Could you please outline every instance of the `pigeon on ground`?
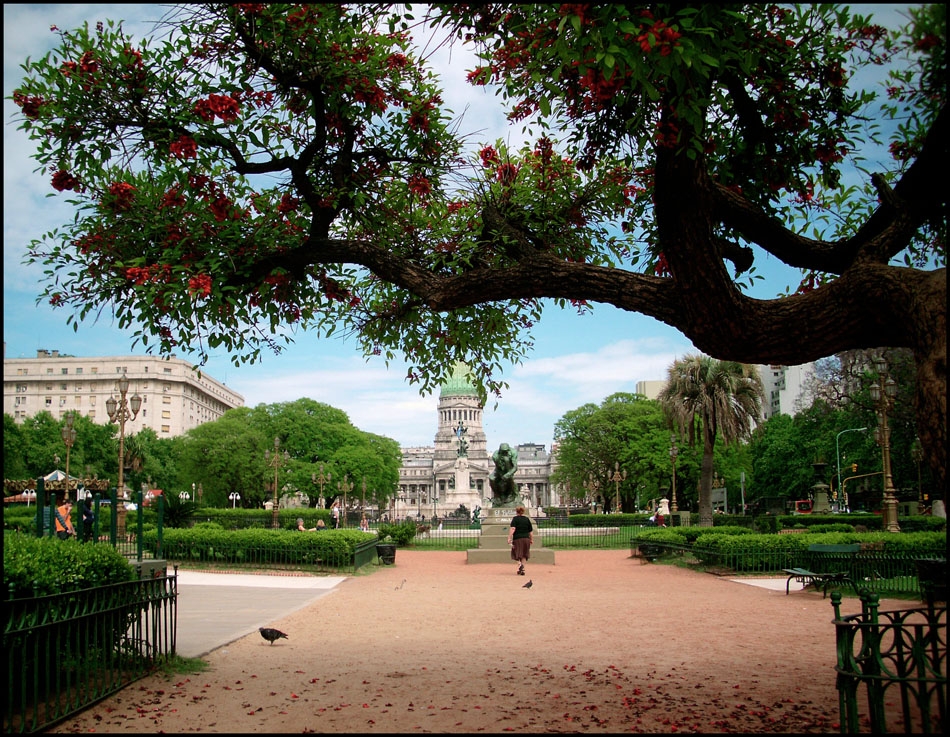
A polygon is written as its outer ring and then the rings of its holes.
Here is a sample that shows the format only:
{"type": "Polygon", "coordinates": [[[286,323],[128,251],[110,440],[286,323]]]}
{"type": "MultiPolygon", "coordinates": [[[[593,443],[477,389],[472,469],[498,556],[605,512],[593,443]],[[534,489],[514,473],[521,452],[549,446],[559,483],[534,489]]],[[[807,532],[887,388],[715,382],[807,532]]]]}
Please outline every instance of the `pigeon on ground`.
{"type": "Polygon", "coordinates": [[[276,640],[282,638],[289,639],[287,635],[279,630],[272,628],[268,628],[260,627],[259,631],[262,637],[267,640],[273,645],[276,640]]]}
{"type": "Polygon", "coordinates": [[[526,588],[531,588],[533,584],[533,582],[534,581],[530,580],[529,581],[521,587],[526,588]]]}

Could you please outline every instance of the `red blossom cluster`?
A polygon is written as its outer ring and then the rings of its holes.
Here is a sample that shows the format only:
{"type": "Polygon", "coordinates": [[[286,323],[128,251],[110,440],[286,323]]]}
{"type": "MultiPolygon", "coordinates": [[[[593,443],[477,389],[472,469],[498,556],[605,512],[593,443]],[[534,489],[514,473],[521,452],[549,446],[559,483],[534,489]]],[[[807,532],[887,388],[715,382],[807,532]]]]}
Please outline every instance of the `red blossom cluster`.
{"type": "Polygon", "coordinates": [[[407,185],[411,192],[423,199],[427,198],[431,192],[431,183],[423,174],[412,174],[408,180],[407,185]]]}
{"type": "Polygon", "coordinates": [[[662,20],[657,20],[650,28],[640,34],[636,39],[642,51],[647,54],[654,50],[658,50],[661,56],[668,56],[678,44],[677,40],[681,37],[680,33],[670,27],[662,20]]]}
{"type": "Polygon", "coordinates": [[[189,279],[189,293],[192,295],[198,295],[206,297],[210,295],[212,290],[212,280],[209,274],[199,274],[189,279]]]}
{"type": "Polygon", "coordinates": [[[124,211],[130,209],[135,197],[136,188],[132,185],[126,182],[114,182],[109,187],[109,192],[112,196],[111,206],[114,211],[124,211]]]}
{"type": "Polygon", "coordinates": [[[296,212],[299,206],[300,202],[299,198],[292,196],[290,193],[286,193],[282,196],[277,208],[278,213],[285,214],[291,212],[296,212]]]}
{"type": "Polygon", "coordinates": [[[512,184],[516,180],[518,172],[518,167],[510,163],[505,163],[498,166],[496,173],[497,180],[502,183],[508,185],[512,184]]]}
{"type": "Polygon", "coordinates": [[[20,107],[26,117],[32,120],[37,120],[40,116],[40,110],[42,106],[46,104],[46,100],[38,96],[28,96],[16,90],[13,95],[14,103],[20,107]]]}
{"type": "Polygon", "coordinates": [[[160,283],[167,282],[171,276],[171,266],[168,264],[155,264],[145,267],[128,267],[124,269],[124,275],[127,280],[132,282],[136,285],[142,285],[148,283],[160,283]]]}
{"type": "Polygon", "coordinates": [[[77,192],[81,191],[81,184],[79,180],[69,172],[63,170],[59,170],[52,175],[52,187],[58,191],[72,190],[77,192]]]}
{"type": "Polygon", "coordinates": [[[670,276],[671,272],[664,253],[660,253],[657,258],[653,268],[653,273],[657,276],[670,276]]]}
{"type": "Polygon", "coordinates": [[[483,167],[489,168],[498,164],[500,160],[498,152],[492,146],[487,146],[480,150],[479,154],[483,167]]]}
{"type": "Polygon", "coordinates": [[[177,185],[168,190],[163,197],[159,210],[169,207],[183,207],[185,204],[185,200],[177,185]]]}
{"type": "Polygon", "coordinates": [[[261,14],[266,7],[266,4],[260,3],[236,3],[235,6],[239,12],[247,16],[256,16],[261,14]]]}
{"type": "Polygon", "coordinates": [[[182,135],[177,140],[172,142],[169,147],[170,153],[175,157],[181,160],[193,158],[197,157],[197,144],[194,139],[187,135],[182,135]]]}
{"type": "Polygon", "coordinates": [[[203,119],[210,122],[213,121],[216,116],[224,122],[231,122],[237,119],[240,112],[240,106],[238,102],[234,97],[227,95],[220,95],[210,94],[207,99],[197,101],[194,106],[194,112],[203,119]]]}
{"type": "Polygon", "coordinates": [[[588,22],[587,13],[592,5],[588,4],[565,4],[560,5],[559,12],[561,16],[576,16],[579,18],[582,25],[588,22]]]}

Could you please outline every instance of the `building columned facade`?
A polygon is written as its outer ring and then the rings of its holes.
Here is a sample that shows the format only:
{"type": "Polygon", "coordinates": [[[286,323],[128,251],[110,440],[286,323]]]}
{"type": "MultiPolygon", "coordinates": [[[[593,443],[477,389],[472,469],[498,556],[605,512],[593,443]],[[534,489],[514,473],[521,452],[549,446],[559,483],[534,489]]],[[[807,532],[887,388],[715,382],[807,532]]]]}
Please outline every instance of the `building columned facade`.
{"type": "MultiPolygon", "coordinates": [[[[457,363],[451,376],[441,388],[437,410],[437,427],[433,446],[403,448],[398,492],[392,511],[396,518],[412,517],[429,519],[455,513],[462,505],[471,515],[477,507],[490,507],[492,494],[488,477],[495,468],[491,456],[498,446],[489,447],[483,427],[483,406],[474,387],[469,380],[467,368],[463,363],[457,363]]],[[[518,467],[515,478],[525,506],[535,508],[560,504],[559,496],[553,492],[549,481],[555,458],[546,452],[544,444],[510,444],[518,451],[518,467]]]]}
{"type": "Polygon", "coordinates": [[[17,423],[42,411],[49,411],[58,421],[68,412],[78,413],[98,424],[110,423],[105,401],[111,396],[118,396],[118,380],[124,374],[129,379],[128,398],[138,393],[142,400],[141,408],[135,419],[126,421],[126,434],[133,434],[146,427],[153,429],[160,438],[176,437],[201,424],[218,419],[228,410],[244,405],[244,398],[204,372],[199,375],[190,362],[173,357],[169,358],[124,356],[83,358],[40,349],[35,358],[4,359],[4,413],[12,416],[17,423]]]}

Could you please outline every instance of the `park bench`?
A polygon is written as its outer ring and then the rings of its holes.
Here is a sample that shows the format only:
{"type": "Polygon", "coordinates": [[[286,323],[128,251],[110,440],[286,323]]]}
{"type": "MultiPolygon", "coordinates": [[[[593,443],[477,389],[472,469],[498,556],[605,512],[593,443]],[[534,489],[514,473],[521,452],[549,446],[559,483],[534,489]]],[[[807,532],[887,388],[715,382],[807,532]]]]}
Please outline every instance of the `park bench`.
{"type": "Polygon", "coordinates": [[[791,580],[795,580],[806,586],[811,585],[822,591],[824,599],[829,588],[834,585],[848,584],[857,594],[857,588],[851,574],[851,561],[861,548],[859,543],[852,544],[813,544],[808,546],[808,564],[811,568],[787,568],[782,570],[789,575],[786,584],[786,595],[788,595],[791,580]]]}

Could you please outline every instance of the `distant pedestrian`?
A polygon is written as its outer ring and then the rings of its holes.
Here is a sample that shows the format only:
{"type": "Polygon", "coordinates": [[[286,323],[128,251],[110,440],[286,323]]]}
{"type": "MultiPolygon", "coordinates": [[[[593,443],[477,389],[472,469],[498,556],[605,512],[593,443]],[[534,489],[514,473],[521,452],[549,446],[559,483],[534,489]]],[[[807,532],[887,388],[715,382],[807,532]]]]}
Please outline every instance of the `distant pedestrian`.
{"type": "Polygon", "coordinates": [[[92,505],[92,500],[88,497],[84,499],[82,510],[82,542],[89,542],[92,538],[95,519],[95,514],[92,505]]]}
{"type": "Polygon", "coordinates": [[[55,530],[56,534],[59,538],[64,540],[70,537],[76,536],[71,517],[72,504],[70,500],[66,499],[63,504],[56,508],[55,513],[55,530]]]}
{"type": "Polygon", "coordinates": [[[530,518],[525,516],[525,506],[516,506],[516,515],[512,518],[508,535],[508,543],[511,547],[510,558],[520,564],[516,575],[525,575],[525,563],[530,557],[530,549],[533,542],[533,524],[530,518]]]}
{"type": "Polygon", "coordinates": [[[340,527],[340,508],[339,501],[334,501],[331,507],[331,514],[333,523],[333,527],[336,529],[340,527]]]}

